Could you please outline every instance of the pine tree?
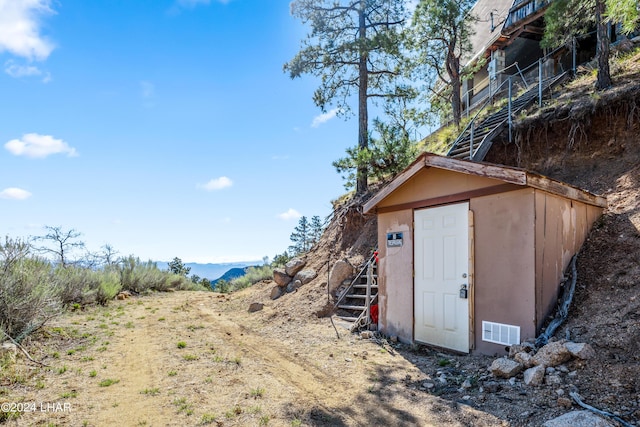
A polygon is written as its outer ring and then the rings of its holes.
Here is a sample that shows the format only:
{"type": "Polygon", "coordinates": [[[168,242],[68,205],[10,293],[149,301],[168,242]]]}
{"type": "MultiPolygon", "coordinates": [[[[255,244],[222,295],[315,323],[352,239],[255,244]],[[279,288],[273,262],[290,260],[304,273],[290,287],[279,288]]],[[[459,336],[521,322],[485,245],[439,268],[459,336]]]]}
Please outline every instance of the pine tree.
{"type": "Polygon", "coordinates": [[[296,226],[293,233],[291,234],[290,239],[293,243],[289,248],[289,249],[294,255],[298,255],[306,252],[310,249],[311,245],[311,228],[308,220],[306,216],[302,216],[299,221],[298,226],[296,226]]]}
{"type": "Polygon", "coordinates": [[[180,258],[176,257],[172,260],[172,261],[168,263],[168,269],[171,273],[186,277],[187,277],[191,269],[190,267],[185,266],[180,258]]]}
{"type": "Polygon", "coordinates": [[[409,45],[413,56],[409,62],[409,68],[413,73],[418,72],[429,81],[427,88],[432,96],[445,99],[450,104],[455,125],[460,124],[462,106],[460,93],[464,64],[460,64],[462,58],[472,52],[471,36],[473,35],[472,24],[477,20],[470,12],[476,0],[421,0],[416,8],[408,35],[409,45]]]}
{"type": "Polygon", "coordinates": [[[319,242],[324,230],[323,225],[319,216],[316,215],[311,218],[310,229],[310,239],[313,245],[319,242]]]}
{"type": "Polygon", "coordinates": [[[574,37],[587,34],[591,28],[596,27],[597,39],[596,59],[598,66],[596,89],[601,90],[608,88],[612,83],[609,66],[610,44],[607,26],[608,22],[621,23],[623,32],[630,33],[638,23],[637,0],[554,0],[550,5],[545,15],[545,33],[541,44],[546,47],[557,47],[567,44],[574,37]]]}
{"type": "MultiPolygon", "coordinates": [[[[315,104],[325,111],[327,105],[334,104],[341,115],[349,112],[353,93],[357,91],[358,129],[357,151],[367,150],[369,133],[368,124],[368,99],[383,99],[405,94],[396,90],[396,82],[399,76],[398,69],[402,56],[400,45],[400,35],[405,22],[405,0],[296,0],[291,3],[291,13],[305,24],[310,24],[312,30],[303,41],[300,52],[283,67],[292,79],[305,74],[311,74],[320,78],[321,82],[313,97],[315,104]]],[[[367,164],[357,164],[356,191],[360,195],[368,190],[367,164]]]]}

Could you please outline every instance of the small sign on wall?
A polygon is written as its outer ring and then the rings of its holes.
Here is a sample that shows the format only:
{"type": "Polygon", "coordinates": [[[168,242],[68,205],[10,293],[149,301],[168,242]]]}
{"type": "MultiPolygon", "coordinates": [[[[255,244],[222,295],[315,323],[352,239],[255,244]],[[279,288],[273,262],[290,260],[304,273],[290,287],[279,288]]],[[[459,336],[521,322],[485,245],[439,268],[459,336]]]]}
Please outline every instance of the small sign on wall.
{"type": "Polygon", "coordinates": [[[391,233],[387,233],[387,247],[399,247],[403,246],[403,233],[401,232],[393,232],[391,233]]]}

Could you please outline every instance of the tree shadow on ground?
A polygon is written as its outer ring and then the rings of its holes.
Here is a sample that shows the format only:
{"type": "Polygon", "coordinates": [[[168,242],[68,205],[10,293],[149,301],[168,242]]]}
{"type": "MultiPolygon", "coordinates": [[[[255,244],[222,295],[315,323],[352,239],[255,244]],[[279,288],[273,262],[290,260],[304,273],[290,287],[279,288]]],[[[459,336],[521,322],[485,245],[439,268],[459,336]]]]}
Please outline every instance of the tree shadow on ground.
{"type": "MultiPolygon", "coordinates": [[[[470,402],[465,402],[456,395],[437,395],[420,388],[420,383],[427,374],[416,374],[415,369],[410,376],[405,369],[400,368],[395,364],[377,366],[368,374],[369,386],[364,390],[345,396],[345,405],[329,408],[319,405],[302,412],[290,409],[291,418],[300,419],[304,425],[321,427],[374,426],[398,427],[403,426],[493,426],[505,424],[502,420],[488,413],[472,407],[470,402]]],[[[415,353],[403,350],[395,352],[396,356],[412,361],[415,357],[415,353]]],[[[422,371],[421,364],[411,362],[422,371]]]]}

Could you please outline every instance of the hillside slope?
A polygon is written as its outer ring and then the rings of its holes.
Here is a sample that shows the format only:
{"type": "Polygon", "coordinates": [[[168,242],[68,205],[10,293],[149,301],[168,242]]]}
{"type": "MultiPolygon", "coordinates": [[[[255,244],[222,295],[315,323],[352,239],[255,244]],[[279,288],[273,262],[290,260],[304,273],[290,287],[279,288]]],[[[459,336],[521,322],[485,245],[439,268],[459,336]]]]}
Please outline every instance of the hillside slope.
{"type": "MultiPolygon", "coordinates": [[[[557,404],[559,394],[577,390],[587,403],[619,415],[640,426],[640,284],[640,52],[615,68],[614,88],[599,93],[593,93],[593,73],[588,72],[556,91],[556,96],[544,109],[516,122],[516,143],[498,142],[489,152],[486,161],[529,169],[607,197],[608,205],[603,217],[595,226],[579,255],[577,291],[568,321],[557,331],[556,338],[570,337],[573,341],[590,343],[596,351],[597,357],[588,363],[570,366],[581,373],[565,384],[544,386],[523,396],[508,393],[507,397],[488,398],[479,406],[518,425],[538,425],[553,414],[568,411],[557,404]]],[[[332,223],[322,242],[308,256],[310,263],[321,271],[319,278],[293,295],[288,295],[274,302],[274,307],[288,316],[304,317],[308,315],[328,313],[331,306],[326,295],[327,261],[345,257],[356,263],[376,245],[375,218],[359,216],[356,208],[351,206],[350,215],[332,223]]],[[[481,377],[481,364],[488,361],[456,359],[469,370],[476,368],[481,377]]],[[[454,400],[461,397],[451,393],[454,400]]]]}
{"type": "Polygon", "coordinates": [[[349,333],[346,325],[330,319],[334,299],[327,289],[328,273],[337,260],[345,259],[358,266],[376,246],[376,218],[363,216],[359,207],[371,194],[338,207],[321,240],[306,256],[307,266],[318,273],[316,280],[276,300],[269,299],[274,282],[265,282],[229,295],[206,292],[165,293],[112,302],[109,306],[69,312],[24,342],[30,355],[49,366],[31,363],[17,351],[0,354],[7,368],[0,372],[0,404],[14,403],[70,405],[48,411],[0,412],[0,424],[15,426],[48,425],[111,425],[324,426],[537,426],[576,407],[566,395],[576,389],[587,404],[615,413],[632,425],[640,425],[640,110],[640,67],[630,67],[618,75],[616,88],[594,95],[586,78],[560,91],[557,103],[518,123],[517,144],[494,144],[487,161],[524,167],[607,196],[609,206],[579,254],[577,291],[568,321],[558,330],[557,337],[589,342],[597,351],[594,360],[567,362],[556,376],[560,382],[527,388],[520,377],[512,381],[495,379],[486,369],[494,358],[482,356],[460,356],[424,346],[410,346],[386,341],[383,337],[368,339],[349,333]],[[262,311],[248,312],[250,303],[263,303],[262,311]]]}

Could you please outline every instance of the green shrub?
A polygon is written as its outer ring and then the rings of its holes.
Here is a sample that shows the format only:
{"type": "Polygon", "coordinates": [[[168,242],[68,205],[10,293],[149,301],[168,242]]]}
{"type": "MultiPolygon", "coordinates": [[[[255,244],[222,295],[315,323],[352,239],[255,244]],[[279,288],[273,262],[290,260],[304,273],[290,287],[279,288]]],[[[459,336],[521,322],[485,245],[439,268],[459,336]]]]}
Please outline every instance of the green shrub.
{"type": "Polygon", "coordinates": [[[152,291],[187,290],[208,290],[199,283],[195,283],[188,278],[184,276],[167,271],[160,270],[153,261],[141,262],[140,259],[133,256],[130,256],[122,260],[119,268],[121,288],[136,293],[142,293],[152,291]]]}
{"type": "Polygon", "coordinates": [[[92,271],[87,269],[73,266],[64,267],[58,264],[54,271],[55,279],[59,286],[59,296],[63,305],[69,307],[75,304],[85,305],[90,302],[87,300],[90,294],[89,290],[97,287],[99,284],[96,277],[92,277],[92,271]]]}
{"type": "Polygon", "coordinates": [[[5,244],[1,246],[0,257],[0,328],[18,342],[31,333],[41,327],[50,319],[60,313],[61,307],[59,296],[59,289],[53,275],[51,266],[46,260],[35,257],[28,258],[28,251],[20,254],[15,258],[10,258],[6,255],[11,252],[11,246],[20,245],[21,241],[12,241],[7,238],[5,244]]]}
{"type": "Polygon", "coordinates": [[[230,291],[233,291],[243,289],[253,285],[263,280],[270,280],[273,276],[273,268],[269,265],[263,265],[261,266],[255,266],[247,268],[245,275],[232,280],[230,283],[230,291]]]}
{"type": "Polygon", "coordinates": [[[120,265],[120,273],[122,289],[137,293],[141,293],[152,290],[167,290],[166,277],[169,273],[161,271],[153,261],[141,262],[139,258],[132,256],[123,259],[120,265]]]}
{"type": "Polygon", "coordinates": [[[100,283],[96,295],[96,302],[102,305],[106,305],[111,300],[121,291],[122,287],[119,275],[117,271],[105,269],[100,274],[100,283]]]}

